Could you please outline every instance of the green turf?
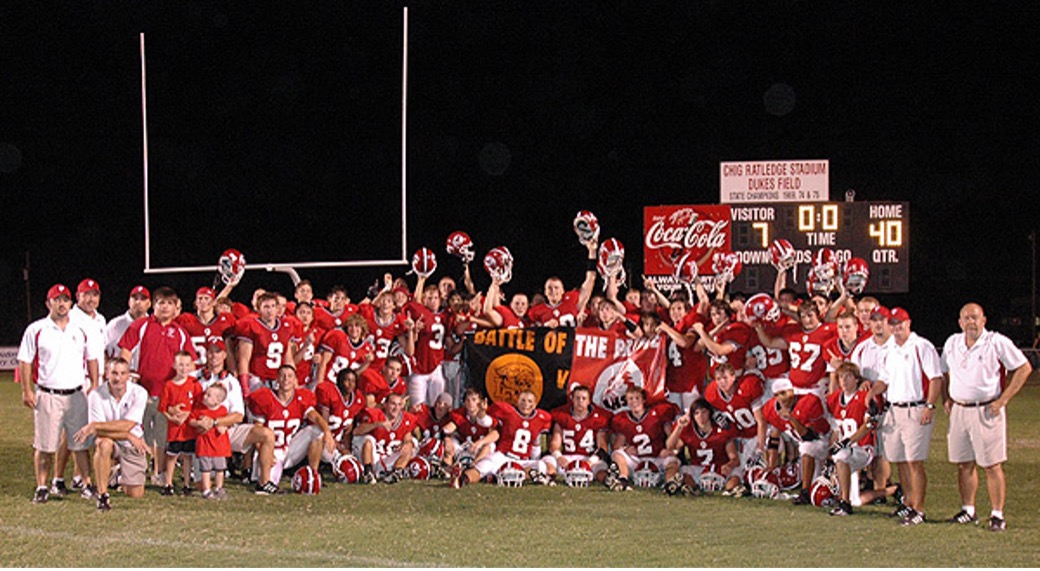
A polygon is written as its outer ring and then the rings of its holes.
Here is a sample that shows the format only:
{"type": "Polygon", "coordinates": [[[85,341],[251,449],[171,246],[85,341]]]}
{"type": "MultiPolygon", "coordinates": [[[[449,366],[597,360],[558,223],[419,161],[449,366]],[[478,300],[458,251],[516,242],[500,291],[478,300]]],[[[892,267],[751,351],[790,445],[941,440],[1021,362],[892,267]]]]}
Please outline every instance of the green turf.
{"type": "MultiPolygon", "coordinates": [[[[209,502],[194,498],[161,497],[150,487],[144,500],[133,501],[117,495],[110,513],[97,513],[92,503],[77,497],[32,506],[31,414],[20,402],[19,389],[5,373],[0,382],[0,566],[252,566],[306,567],[325,566],[790,566],[866,567],[889,566],[1035,566],[1040,556],[1040,387],[1031,384],[1010,406],[1008,532],[991,534],[983,527],[934,523],[903,529],[887,516],[892,507],[861,508],[853,518],[832,518],[820,509],[769,500],[714,498],[669,498],[647,491],[613,494],[600,487],[586,489],[524,487],[518,490],[481,485],[453,491],[442,482],[405,482],[393,486],[327,485],[319,496],[256,497],[240,485],[232,485],[228,502],[209,502]]],[[[928,516],[937,522],[959,510],[954,469],[945,462],[945,415],[940,415],[929,463],[928,516]]],[[[983,490],[977,503],[981,519],[989,515],[988,500],[983,490]]]]}

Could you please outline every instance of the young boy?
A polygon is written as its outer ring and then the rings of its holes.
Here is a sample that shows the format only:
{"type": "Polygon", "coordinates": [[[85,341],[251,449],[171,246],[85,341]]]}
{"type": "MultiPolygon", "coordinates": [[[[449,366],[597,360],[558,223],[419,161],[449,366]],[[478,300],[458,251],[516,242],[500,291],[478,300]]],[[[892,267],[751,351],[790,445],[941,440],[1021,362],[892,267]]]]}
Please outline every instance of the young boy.
{"type": "Polygon", "coordinates": [[[202,476],[203,499],[226,499],[227,495],[223,488],[224,474],[227,467],[227,459],[231,454],[231,443],[226,426],[217,425],[216,421],[228,414],[227,408],[221,404],[227,396],[227,390],[221,383],[215,383],[205,390],[201,407],[194,408],[189,424],[195,431],[197,436],[195,449],[202,476]],[[215,489],[211,486],[214,482],[211,473],[215,473],[215,489]]]}
{"type": "Polygon", "coordinates": [[[158,408],[168,421],[166,452],[165,484],[160,493],[166,497],[174,494],[173,480],[174,472],[178,458],[183,456],[182,471],[184,482],[181,494],[187,496],[191,494],[190,478],[192,455],[195,451],[195,433],[187,423],[188,418],[197,400],[201,399],[203,390],[200,384],[191,374],[194,370],[194,360],[191,354],[185,351],[178,351],[174,357],[174,366],[175,376],[165,383],[160,398],[158,408]]]}

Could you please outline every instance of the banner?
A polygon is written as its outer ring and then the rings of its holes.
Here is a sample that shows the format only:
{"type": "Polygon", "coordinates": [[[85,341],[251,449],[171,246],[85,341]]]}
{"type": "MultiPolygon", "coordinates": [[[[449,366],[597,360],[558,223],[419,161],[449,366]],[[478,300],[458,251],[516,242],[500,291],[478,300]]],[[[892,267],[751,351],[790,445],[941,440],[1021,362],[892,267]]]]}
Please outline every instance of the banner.
{"type": "Polygon", "coordinates": [[[519,393],[530,389],[535,395],[541,408],[549,410],[565,403],[571,370],[574,330],[570,328],[532,328],[528,329],[501,329],[481,330],[467,336],[465,348],[471,385],[487,394],[491,402],[503,400],[515,404],[519,393]]]}
{"type": "Polygon", "coordinates": [[[17,357],[18,347],[12,346],[7,346],[3,347],[0,347],[0,370],[15,370],[17,367],[17,357]]]}
{"type": "Polygon", "coordinates": [[[663,335],[650,339],[630,339],[623,335],[591,328],[578,328],[574,335],[573,363],[571,369],[572,383],[579,383],[589,387],[594,403],[612,411],[626,408],[624,396],[629,386],[644,387],[649,403],[662,401],[666,399],[665,382],[667,344],[663,335]]]}
{"type": "Polygon", "coordinates": [[[673,276],[677,266],[684,258],[697,260],[701,274],[714,274],[712,267],[712,255],[717,252],[731,252],[731,214],[729,205],[665,205],[644,207],[644,273],[648,276],[673,276]]]}
{"type": "Polygon", "coordinates": [[[813,160],[758,161],[724,162],[720,163],[720,202],[727,203],[798,202],[829,200],[829,160],[813,160]]]}

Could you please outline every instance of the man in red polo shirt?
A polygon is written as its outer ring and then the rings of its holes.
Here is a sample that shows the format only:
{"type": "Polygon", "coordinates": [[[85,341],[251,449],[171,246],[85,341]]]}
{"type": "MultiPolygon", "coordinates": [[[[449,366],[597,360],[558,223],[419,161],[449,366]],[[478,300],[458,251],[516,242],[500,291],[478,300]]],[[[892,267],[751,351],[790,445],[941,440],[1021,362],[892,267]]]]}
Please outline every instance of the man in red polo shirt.
{"type": "Polygon", "coordinates": [[[142,424],[145,440],[153,454],[153,483],[161,476],[165,460],[166,420],[156,407],[165,381],[174,376],[173,364],[175,353],[183,350],[192,355],[193,360],[197,357],[189,335],[175,320],[176,309],[179,299],[174,289],[165,286],[156,289],[153,294],[154,304],[154,314],[137,320],[131,324],[119,342],[121,357],[128,362],[135,351],[138,355],[137,375],[139,384],[148,391],[149,397],[142,424]]]}

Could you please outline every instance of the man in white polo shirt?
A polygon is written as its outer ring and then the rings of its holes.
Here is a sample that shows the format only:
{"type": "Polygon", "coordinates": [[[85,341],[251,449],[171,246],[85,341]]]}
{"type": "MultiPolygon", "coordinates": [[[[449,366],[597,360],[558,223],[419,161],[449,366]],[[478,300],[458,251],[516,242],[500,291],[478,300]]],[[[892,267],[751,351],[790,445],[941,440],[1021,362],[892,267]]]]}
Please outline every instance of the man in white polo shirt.
{"type": "Polygon", "coordinates": [[[970,302],[960,310],[959,322],[962,332],[949,337],[945,344],[941,360],[942,369],[948,378],[948,393],[944,407],[950,415],[948,438],[949,461],[958,465],[958,485],[962,501],[962,509],[948,521],[955,523],[976,523],[975,498],[978,487],[977,464],[985,471],[992,512],[989,522],[989,531],[1003,531],[1006,527],[1003,511],[1006,495],[1006,486],[1002,465],[1007,459],[1005,406],[1021,388],[1033,369],[1022,352],[1005,335],[985,329],[986,319],[982,307],[970,302]],[[1005,391],[1001,389],[1002,381],[1009,372],[1011,377],[1005,391]]]}
{"type": "MultiPolygon", "coordinates": [[[[58,284],[51,287],[47,295],[48,316],[30,324],[23,336],[17,356],[20,376],[22,380],[23,404],[34,410],[34,464],[37,487],[33,497],[33,503],[46,503],[49,498],[47,479],[60,443],[62,431],[72,436],[88,422],[87,396],[84,392],[84,378],[88,379],[88,391],[98,387],[98,348],[102,346],[89,338],[89,332],[70,320],[71,294],[66,286],[58,284]],[[36,378],[35,392],[32,380],[36,378]]],[[[73,454],[77,472],[85,475],[90,473],[89,452],[91,442],[68,443],[73,454]]]]}
{"type": "Polygon", "coordinates": [[[148,392],[139,384],[130,382],[129,364],[123,358],[115,358],[107,382],[89,395],[89,422],[70,439],[70,445],[97,440],[94,456],[94,468],[97,481],[97,510],[106,511],[111,509],[108,488],[113,465],[119,464],[119,482],[128,498],[143,498],[148,447],[143,438],[142,420],[148,399],[148,392]]]}
{"type": "Polygon", "coordinates": [[[904,308],[893,308],[889,318],[894,342],[884,353],[878,379],[871,390],[870,399],[883,392],[890,408],[883,417],[878,433],[883,457],[897,467],[906,502],[893,514],[901,517],[900,523],[905,526],[919,525],[925,521],[924,505],[927,482],[925,470],[933,427],[936,404],[941,397],[943,379],[939,357],[932,343],[912,332],[910,315],[904,308]]]}

